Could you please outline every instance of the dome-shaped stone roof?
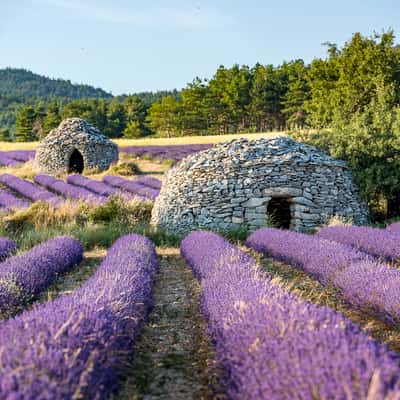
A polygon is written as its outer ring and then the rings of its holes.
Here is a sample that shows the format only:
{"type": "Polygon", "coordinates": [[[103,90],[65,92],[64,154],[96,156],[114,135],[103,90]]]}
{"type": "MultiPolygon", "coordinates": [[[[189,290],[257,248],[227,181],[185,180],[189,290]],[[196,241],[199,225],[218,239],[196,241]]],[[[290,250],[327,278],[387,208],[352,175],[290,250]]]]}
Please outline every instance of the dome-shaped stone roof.
{"type": "Polygon", "coordinates": [[[234,167],[245,163],[246,166],[262,164],[265,165],[272,165],[288,163],[290,164],[325,165],[347,168],[346,162],[334,158],[312,146],[295,141],[289,137],[285,136],[270,138],[262,138],[252,141],[244,138],[229,141],[218,144],[208,150],[188,156],[177,168],[182,170],[186,169],[211,168],[219,168],[222,162],[224,167],[234,167]]]}
{"type": "Polygon", "coordinates": [[[110,164],[118,160],[118,146],[104,135],[90,123],[80,118],[69,118],[62,121],[58,127],[52,130],[38,146],[36,151],[35,162],[36,169],[41,172],[57,175],[75,172],[81,173],[85,169],[95,169],[100,171],[108,169],[110,164]]]}
{"type": "Polygon", "coordinates": [[[335,215],[351,221],[356,224],[368,223],[368,210],[360,199],[350,171],[344,161],[335,159],[314,147],[295,141],[287,136],[254,140],[240,139],[219,144],[207,150],[188,156],[167,173],[160,194],[156,200],[152,213],[152,223],[172,233],[184,233],[197,228],[228,230],[241,228],[245,226],[252,230],[270,223],[275,219],[280,220],[278,226],[305,231],[316,227],[326,222],[335,215]]]}

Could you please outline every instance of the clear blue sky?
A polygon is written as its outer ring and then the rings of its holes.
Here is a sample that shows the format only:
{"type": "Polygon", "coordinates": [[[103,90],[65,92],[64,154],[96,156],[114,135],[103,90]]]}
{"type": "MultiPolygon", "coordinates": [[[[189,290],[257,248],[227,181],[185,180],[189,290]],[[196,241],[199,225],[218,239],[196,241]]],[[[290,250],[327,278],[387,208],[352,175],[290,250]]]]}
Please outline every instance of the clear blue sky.
{"type": "Polygon", "coordinates": [[[302,58],[309,63],[314,57],[325,57],[325,50],[321,43],[328,41],[342,45],[355,31],[367,35],[391,28],[400,36],[400,0],[337,0],[333,1],[317,0],[195,0],[144,1],[128,0],[0,0],[0,67],[23,67],[47,76],[65,78],[77,83],[87,83],[118,94],[149,90],[180,88],[195,77],[211,77],[219,65],[230,66],[235,63],[253,65],[257,62],[265,64],[279,64],[286,60],[302,58]]]}

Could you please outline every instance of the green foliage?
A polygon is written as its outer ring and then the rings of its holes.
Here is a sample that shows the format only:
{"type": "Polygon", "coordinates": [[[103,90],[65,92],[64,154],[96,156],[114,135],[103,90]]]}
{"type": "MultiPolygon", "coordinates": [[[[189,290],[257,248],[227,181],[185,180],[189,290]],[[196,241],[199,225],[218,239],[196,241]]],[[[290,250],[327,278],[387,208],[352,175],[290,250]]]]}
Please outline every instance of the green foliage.
{"type": "Polygon", "coordinates": [[[128,226],[133,226],[150,220],[151,215],[152,203],[150,202],[136,201],[128,202],[117,196],[113,196],[104,204],[96,207],[90,210],[88,216],[88,221],[95,223],[108,223],[113,222],[128,226]]]}
{"type": "Polygon", "coordinates": [[[347,160],[364,197],[369,203],[376,215],[380,213],[386,218],[391,218],[400,214],[400,107],[397,102],[396,92],[394,84],[385,84],[382,79],[377,78],[374,83],[376,90],[369,104],[353,114],[346,123],[337,124],[332,130],[302,138],[312,144],[322,147],[334,156],[347,160]],[[386,204],[382,213],[382,201],[386,204]]]}
{"type": "Polygon", "coordinates": [[[56,128],[60,124],[61,120],[59,105],[55,102],[53,102],[49,104],[43,123],[43,136],[46,136],[52,129],[56,128]]]}
{"type": "Polygon", "coordinates": [[[131,161],[121,161],[116,164],[111,166],[110,171],[109,169],[110,174],[113,174],[125,176],[129,176],[136,175],[141,173],[141,171],[139,167],[135,162],[131,161]]]}
{"type": "Polygon", "coordinates": [[[17,142],[34,141],[35,137],[33,131],[34,125],[36,118],[36,113],[33,107],[27,106],[21,109],[16,118],[16,130],[15,139],[17,142]]]}

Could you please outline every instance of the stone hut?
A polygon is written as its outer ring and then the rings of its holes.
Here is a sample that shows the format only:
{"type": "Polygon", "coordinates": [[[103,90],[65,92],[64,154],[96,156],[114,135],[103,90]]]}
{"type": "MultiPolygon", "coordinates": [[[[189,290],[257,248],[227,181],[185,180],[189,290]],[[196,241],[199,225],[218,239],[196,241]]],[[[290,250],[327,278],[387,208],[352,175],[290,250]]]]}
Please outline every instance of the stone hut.
{"type": "Polygon", "coordinates": [[[81,173],[87,169],[92,169],[100,171],[108,169],[112,162],[118,162],[118,146],[110,140],[91,124],[84,120],[79,118],[68,118],[61,122],[58,128],[52,130],[39,145],[36,151],[35,162],[35,166],[38,171],[49,174],[56,175],[74,173],[81,173]]]}
{"type": "Polygon", "coordinates": [[[189,156],[168,172],[152,212],[152,224],[160,227],[171,233],[184,233],[196,229],[208,229],[233,230],[245,226],[252,230],[269,225],[301,231],[307,231],[325,223],[335,216],[351,221],[356,224],[366,224],[369,219],[367,208],[360,198],[350,172],[345,162],[333,158],[313,147],[295,141],[288,137],[278,137],[271,139],[264,138],[254,141],[241,139],[223,143],[212,148],[189,156]]]}

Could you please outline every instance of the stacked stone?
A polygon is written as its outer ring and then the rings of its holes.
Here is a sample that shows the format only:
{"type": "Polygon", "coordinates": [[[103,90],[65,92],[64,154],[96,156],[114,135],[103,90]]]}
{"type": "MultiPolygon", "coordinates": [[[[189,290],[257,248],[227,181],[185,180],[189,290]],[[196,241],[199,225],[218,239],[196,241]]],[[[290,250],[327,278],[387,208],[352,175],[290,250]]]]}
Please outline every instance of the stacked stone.
{"type": "Polygon", "coordinates": [[[270,200],[277,197],[286,199],[290,204],[290,228],[299,231],[307,231],[325,223],[335,215],[358,224],[366,224],[369,219],[367,208],[360,198],[350,172],[345,162],[333,158],[313,147],[294,141],[286,136],[270,139],[260,139],[256,141],[241,139],[223,143],[205,151],[189,156],[168,172],[160,193],[153,208],[152,223],[172,233],[184,233],[197,228],[208,229],[234,230],[246,225],[251,231],[268,224],[267,208],[270,200]]]}
{"type": "Polygon", "coordinates": [[[79,118],[68,118],[61,122],[58,128],[52,130],[47,136],[39,145],[36,152],[35,161],[35,166],[38,171],[44,173],[54,175],[64,174],[68,173],[70,157],[74,150],[78,150],[82,154],[85,169],[89,169],[101,171],[108,169],[111,163],[118,161],[118,146],[110,140],[91,124],[84,120],[79,118]]]}

